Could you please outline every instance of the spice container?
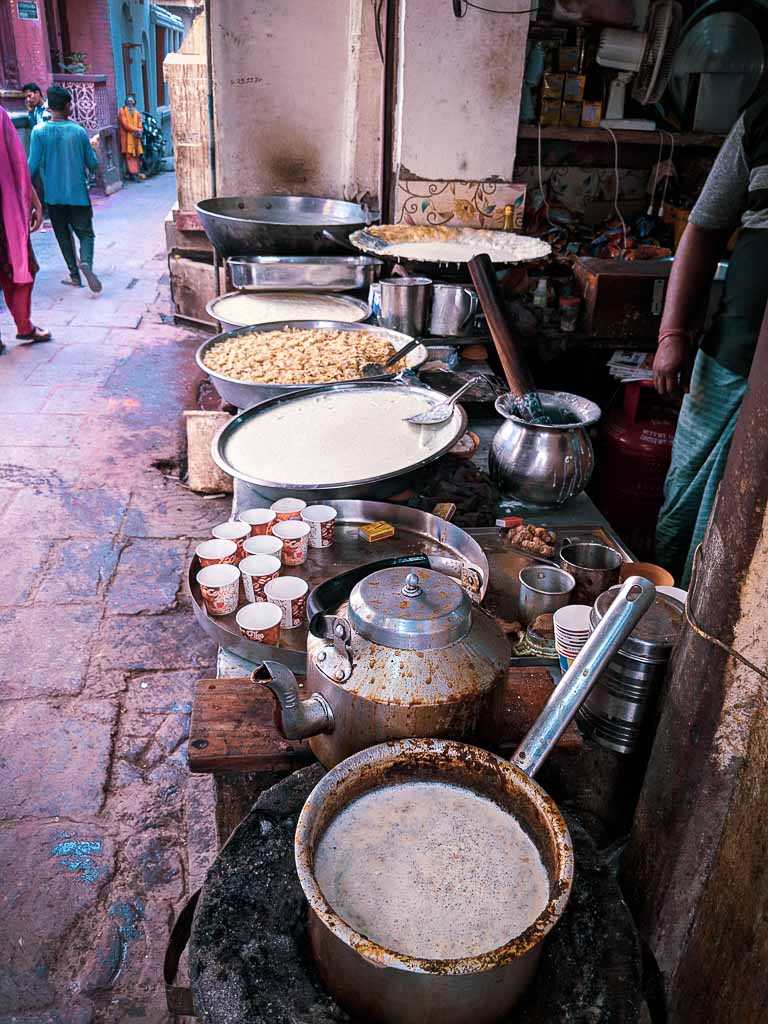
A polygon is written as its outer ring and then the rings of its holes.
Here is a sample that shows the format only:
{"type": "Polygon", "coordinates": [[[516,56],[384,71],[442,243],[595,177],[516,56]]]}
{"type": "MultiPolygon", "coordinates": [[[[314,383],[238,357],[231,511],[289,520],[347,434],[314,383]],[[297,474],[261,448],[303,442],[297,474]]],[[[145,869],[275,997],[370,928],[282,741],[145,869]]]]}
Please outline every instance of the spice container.
{"type": "Polygon", "coordinates": [[[561,296],[559,300],[560,324],[560,330],[566,333],[571,333],[576,330],[581,300],[576,296],[561,296]]]}

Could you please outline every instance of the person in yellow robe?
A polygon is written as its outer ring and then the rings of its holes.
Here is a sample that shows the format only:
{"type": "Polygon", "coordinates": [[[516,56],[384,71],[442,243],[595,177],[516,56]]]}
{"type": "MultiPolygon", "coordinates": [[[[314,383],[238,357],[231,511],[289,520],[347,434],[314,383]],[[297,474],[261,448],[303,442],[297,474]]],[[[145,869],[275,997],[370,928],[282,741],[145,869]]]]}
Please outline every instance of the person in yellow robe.
{"type": "Polygon", "coordinates": [[[133,95],[129,94],[126,98],[124,107],[120,108],[118,116],[120,133],[120,149],[126,164],[128,177],[132,180],[144,180],[144,176],[140,172],[140,158],[143,153],[143,148],[141,140],[143,132],[142,119],[136,107],[136,101],[133,95]]]}

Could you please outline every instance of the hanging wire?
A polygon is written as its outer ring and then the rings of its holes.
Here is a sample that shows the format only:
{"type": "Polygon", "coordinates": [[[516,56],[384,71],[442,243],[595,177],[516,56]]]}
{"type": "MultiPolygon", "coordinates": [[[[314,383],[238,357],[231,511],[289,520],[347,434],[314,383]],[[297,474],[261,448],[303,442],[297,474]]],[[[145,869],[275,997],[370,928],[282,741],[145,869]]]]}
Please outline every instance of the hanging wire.
{"type": "MultiPolygon", "coordinates": [[[[664,180],[664,184],[659,211],[659,215],[663,216],[664,209],[667,191],[670,175],[666,173],[664,180]]],[[[672,159],[673,160],[675,145],[675,140],[674,135],[670,132],[665,132],[665,134],[669,136],[670,142],[670,153],[668,159],[670,169],[673,169],[672,159]]]]}
{"type": "Polygon", "coordinates": [[[614,202],[613,204],[614,210],[621,224],[623,233],[623,249],[626,253],[627,245],[627,231],[626,224],[619,208],[618,202],[620,186],[619,178],[618,155],[618,144],[616,136],[611,128],[604,125],[604,129],[609,133],[613,141],[614,149],[614,161],[615,183],[614,202]]]}
{"type": "Polygon", "coordinates": [[[457,18],[461,18],[465,17],[468,8],[472,8],[476,10],[488,13],[504,15],[520,15],[538,12],[540,9],[539,5],[523,10],[501,10],[482,6],[470,0],[453,0],[453,7],[454,13],[457,18]],[[464,6],[462,10],[462,2],[464,6]]]}
{"type": "Polygon", "coordinates": [[[658,132],[659,136],[659,148],[656,165],[655,164],[653,183],[651,190],[650,201],[647,213],[648,216],[652,216],[654,212],[656,187],[658,182],[658,176],[663,149],[664,141],[663,132],[659,128],[658,132]]]}

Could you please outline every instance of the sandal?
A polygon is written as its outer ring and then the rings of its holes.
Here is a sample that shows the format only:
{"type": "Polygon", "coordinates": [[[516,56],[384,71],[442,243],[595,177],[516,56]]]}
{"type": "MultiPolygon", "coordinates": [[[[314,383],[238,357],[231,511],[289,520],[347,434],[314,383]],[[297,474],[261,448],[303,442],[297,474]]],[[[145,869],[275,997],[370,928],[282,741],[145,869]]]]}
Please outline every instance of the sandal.
{"type": "Polygon", "coordinates": [[[51,332],[37,327],[33,327],[33,331],[24,335],[18,334],[16,336],[17,340],[33,343],[41,343],[50,341],[52,337],[51,332]]]}
{"type": "Polygon", "coordinates": [[[68,278],[66,279],[62,279],[61,282],[62,284],[70,286],[79,288],[83,288],[84,286],[81,280],[72,278],[68,278]]]}
{"type": "Polygon", "coordinates": [[[102,290],[102,283],[92,269],[90,264],[80,261],[78,265],[80,270],[86,279],[89,289],[94,293],[100,293],[102,290]]]}

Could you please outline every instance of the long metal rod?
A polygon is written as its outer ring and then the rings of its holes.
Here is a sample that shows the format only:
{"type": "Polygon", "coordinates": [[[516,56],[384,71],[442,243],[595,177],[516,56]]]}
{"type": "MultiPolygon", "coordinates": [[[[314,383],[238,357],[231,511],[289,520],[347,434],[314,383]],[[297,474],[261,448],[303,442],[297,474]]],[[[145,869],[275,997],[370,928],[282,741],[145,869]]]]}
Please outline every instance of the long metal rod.
{"type": "Polygon", "coordinates": [[[639,577],[630,577],[626,581],[605,615],[558,685],[526,736],[513,755],[511,761],[532,779],[569,724],[608,664],[655,599],[656,590],[652,583],[639,577]]]}

